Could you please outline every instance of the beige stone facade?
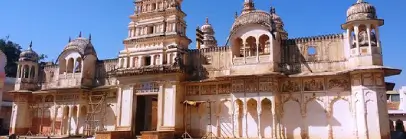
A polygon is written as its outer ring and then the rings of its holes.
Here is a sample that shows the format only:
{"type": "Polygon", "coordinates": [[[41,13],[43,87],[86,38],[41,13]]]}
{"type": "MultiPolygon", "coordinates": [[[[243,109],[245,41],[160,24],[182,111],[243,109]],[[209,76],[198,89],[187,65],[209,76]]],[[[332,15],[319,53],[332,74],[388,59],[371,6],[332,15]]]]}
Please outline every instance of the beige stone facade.
{"type": "Polygon", "coordinates": [[[163,138],[170,138],[187,134],[195,138],[211,136],[226,138],[268,138],[287,139],[300,138],[323,139],[389,139],[389,123],[386,102],[386,90],[385,77],[399,74],[401,70],[384,67],[382,60],[382,47],[380,42],[379,27],[383,25],[383,21],[377,17],[375,7],[360,0],[347,10],[347,21],[341,26],[345,33],[298,38],[289,38],[281,17],[276,14],[275,8],[271,8],[269,12],[256,9],[252,0],[245,0],[241,14],[237,14],[229,35],[226,46],[218,46],[213,27],[207,18],[205,24],[197,29],[197,49],[189,49],[191,41],[185,34],[187,25],[184,19],[186,15],[182,10],[182,0],[136,0],[134,13],[128,26],[128,36],[124,41],[124,47],[116,59],[100,60],[91,42],[91,37],[85,38],[80,34],[78,38],[69,41],[55,63],[38,63],[38,56],[31,48],[21,54],[14,98],[13,111],[10,132],[18,134],[64,135],[93,135],[111,138],[138,136],[145,138],[156,136],[163,138]]]}

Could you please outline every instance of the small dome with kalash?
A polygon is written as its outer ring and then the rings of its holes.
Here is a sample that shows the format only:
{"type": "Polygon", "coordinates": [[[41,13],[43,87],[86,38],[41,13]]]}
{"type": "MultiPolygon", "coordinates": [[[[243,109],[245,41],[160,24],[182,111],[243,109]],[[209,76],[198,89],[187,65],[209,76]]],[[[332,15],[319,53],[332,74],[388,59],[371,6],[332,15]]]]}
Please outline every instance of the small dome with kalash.
{"type": "Polygon", "coordinates": [[[69,42],[65,47],[63,51],[73,50],[79,52],[82,56],[87,55],[93,55],[97,56],[96,52],[91,42],[91,36],[89,36],[88,40],[87,38],[83,38],[80,33],[79,37],[73,40],[69,40],[69,42]]]}
{"type": "Polygon", "coordinates": [[[204,33],[213,33],[214,31],[213,27],[212,26],[209,22],[209,20],[207,17],[206,20],[205,24],[201,26],[201,31],[204,33]]]}
{"type": "Polygon", "coordinates": [[[25,61],[38,62],[39,58],[39,56],[36,52],[32,50],[32,42],[31,42],[28,49],[24,51],[21,52],[19,57],[19,61],[21,62],[25,61]]]}
{"type": "Polygon", "coordinates": [[[359,20],[371,20],[377,19],[376,10],[374,6],[363,0],[358,0],[357,3],[353,4],[347,11],[347,22],[359,20]]]}

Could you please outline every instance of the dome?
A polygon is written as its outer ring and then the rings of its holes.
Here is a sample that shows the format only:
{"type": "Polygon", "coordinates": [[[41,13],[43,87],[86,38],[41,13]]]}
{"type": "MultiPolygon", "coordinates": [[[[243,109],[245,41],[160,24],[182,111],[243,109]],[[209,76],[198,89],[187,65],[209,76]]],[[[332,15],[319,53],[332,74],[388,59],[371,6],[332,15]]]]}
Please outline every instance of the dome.
{"type": "Polygon", "coordinates": [[[34,51],[32,49],[32,43],[31,41],[29,48],[26,50],[21,52],[19,57],[19,61],[25,61],[38,62],[39,58],[38,54],[34,51]]]}
{"type": "Polygon", "coordinates": [[[201,31],[204,33],[214,33],[214,30],[211,24],[209,24],[209,21],[207,17],[206,19],[206,23],[205,24],[201,26],[201,31]]]}
{"type": "Polygon", "coordinates": [[[244,13],[235,19],[235,22],[233,23],[231,31],[233,32],[239,28],[239,27],[250,24],[255,24],[264,25],[271,28],[272,26],[271,19],[271,15],[268,13],[263,11],[257,10],[253,10],[255,11],[249,11],[251,12],[244,13]]]}
{"type": "Polygon", "coordinates": [[[357,3],[353,4],[347,11],[347,22],[359,20],[366,20],[377,19],[376,10],[374,6],[368,3],[363,1],[364,0],[358,0],[357,3]]]}
{"type": "Polygon", "coordinates": [[[95,50],[91,42],[91,37],[90,35],[89,39],[80,37],[70,41],[65,47],[63,51],[74,50],[74,51],[78,51],[82,56],[87,55],[97,55],[95,50]]]}

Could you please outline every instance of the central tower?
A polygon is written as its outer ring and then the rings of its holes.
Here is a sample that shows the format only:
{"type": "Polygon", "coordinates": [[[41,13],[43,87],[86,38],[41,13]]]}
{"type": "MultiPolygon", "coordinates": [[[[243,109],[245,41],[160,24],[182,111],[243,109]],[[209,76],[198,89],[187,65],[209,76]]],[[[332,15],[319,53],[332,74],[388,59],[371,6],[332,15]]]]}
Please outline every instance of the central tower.
{"type": "Polygon", "coordinates": [[[181,8],[182,0],[135,0],[135,9],[134,14],[130,16],[131,21],[128,27],[128,36],[124,41],[125,50],[120,51],[119,57],[120,59],[119,64],[119,68],[136,68],[148,66],[154,66],[168,64],[173,64],[176,56],[182,52],[180,51],[187,49],[191,41],[186,35],[186,23],[184,19],[186,15],[181,8]]]}

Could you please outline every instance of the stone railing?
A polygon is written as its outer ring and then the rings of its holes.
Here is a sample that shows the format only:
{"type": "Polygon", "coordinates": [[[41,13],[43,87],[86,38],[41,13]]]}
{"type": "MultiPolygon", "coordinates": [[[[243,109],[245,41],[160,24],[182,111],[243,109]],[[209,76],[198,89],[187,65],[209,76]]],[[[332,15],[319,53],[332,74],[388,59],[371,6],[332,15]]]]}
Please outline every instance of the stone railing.
{"type": "Polygon", "coordinates": [[[174,73],[178,72],[180,73],[184,71],[180,66],[167,64],[165,65],[155,65],[151,66],[137,67],[122,69],[117,69],[109,72],[108,74],[110,75],[119,77],[124,76],[140,75],[144,74],[148,74],[165,73],[174,73]]]}
{"type": "Polygon", "coordinates": [[[241,65],[245,65],[249,64],[251,65],[253,64],[268,63],[270,62],[270,56],[268,55],[260,55],[259,57],[259,61],[258,61],[256,56],[245,57],[245,59],[244,61],[244,57],[234,57],[233,60],[233,65],[237,65],[235,66],[241,65]]]}

